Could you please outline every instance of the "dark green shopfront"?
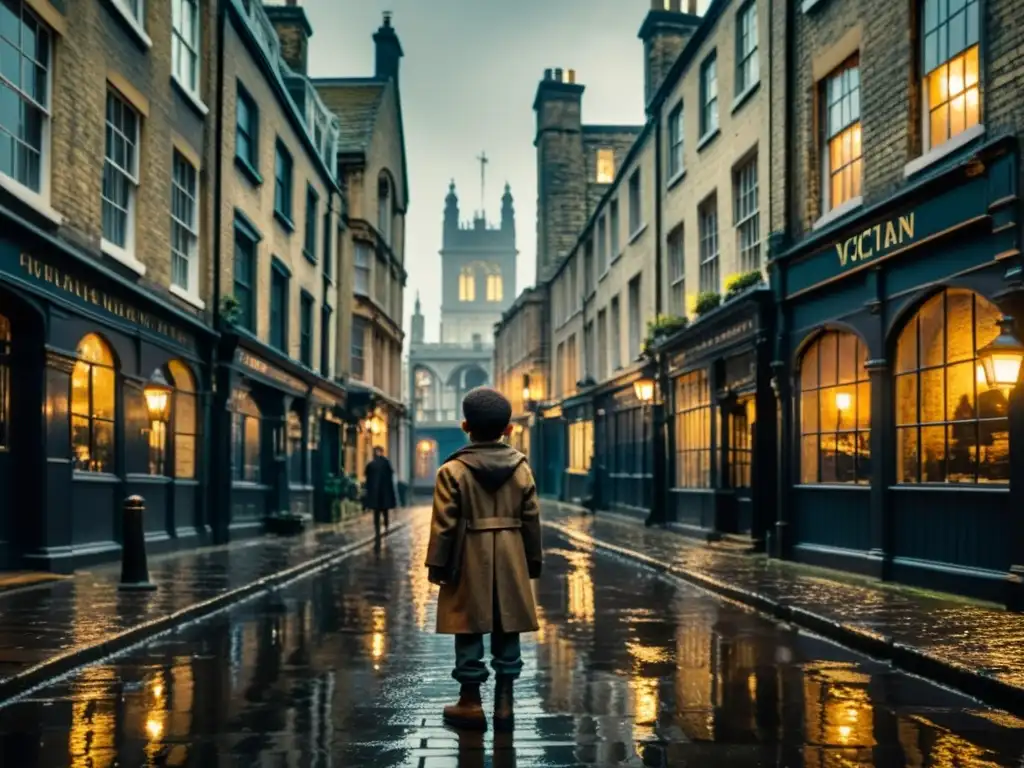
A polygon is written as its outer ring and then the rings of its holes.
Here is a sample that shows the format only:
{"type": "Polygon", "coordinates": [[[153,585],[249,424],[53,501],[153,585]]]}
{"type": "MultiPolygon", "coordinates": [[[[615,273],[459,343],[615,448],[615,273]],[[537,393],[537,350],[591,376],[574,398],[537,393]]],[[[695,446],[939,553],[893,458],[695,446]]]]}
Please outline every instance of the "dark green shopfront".
{"type": "Polygon", "coordinates": [[[769,283],[725,304],[658,345],[642,374],[656,385],[648,407],[639,409],[629,382],[565,402],[554,420],[538,420],[546,445],[555,446],[550,430],[562,429],[567,450],[547,450],[539,470],[543,492],[569,501],[596,493],[599,508],[641,513],[648,521],[704,538],[736,535],[773,556],[1024,607],[1024,451],[1010,447],[1024,445],[1024,395],[1018,382],[1023,346],[1024,291],[1020,252],[1019,159],[1015,139],[998,139],[917,179],[895,195],[789,244],[777,235],[770,242],[769,283]],[[629,444],[636,466],[613,473],[617,438],[607,428],[622,408],[639,413],[636,433],[650,448],[629,444]],[[556,484],[553,462],[565,471],[576,433],[592,439],[595,471],[584,485],[576,461],[556,484]],[[653,489],[618,488],[635,480],[653,489]],[[571,426],[594,418],[594,427],[571,426]]]}
{"type": "Polygon", "coordinates": [[[270,349],[258,340],[226,326],[219,332],[137,284],[136,280],[0,206],[0,479],[0,570],[69,570],[120,557],[122,504],[130,494],[145,498],[145,542],[151,552],[222,542],[265,530],[274,519],[331,517],[324,491],[328,473],[340,470],[340,435],[346,390],[270,349]]]}
{"type": "MultiPolygon", "coordinates": [[[[770,266],[778,316],[773,368],[781,402],[777,547],[783,556],[931,588],[965,593],[996,600],[1016,601],[1017,566],[1024,561],[1024,452],[1010,450],[1011,444],[1023,445],[1021,388],[985,369],[992,343],[1004,339],[1000,323],[1004,316],[1023,318],[1019,246],[1018,157],[1015,143],[1008,139],[982,146],[968,159],[936,170],[898,195],[778,253],[770,266]]],[[[1020,334],[1020,322],[1006,330],[1020,334]]]]}

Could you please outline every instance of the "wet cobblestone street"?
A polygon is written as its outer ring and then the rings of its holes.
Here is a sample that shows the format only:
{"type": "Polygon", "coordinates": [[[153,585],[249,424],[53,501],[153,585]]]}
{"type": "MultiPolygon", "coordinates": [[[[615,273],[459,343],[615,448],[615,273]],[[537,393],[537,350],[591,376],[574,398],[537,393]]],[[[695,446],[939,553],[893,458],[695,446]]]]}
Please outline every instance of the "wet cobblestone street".
{"type": "Polygon", "coordinates": [[[547,530],[545,575],[537,584],[542,630],[523,641],[526,669],[517,689],[517,728],[513,735],[462,736],[441,726],[440,709],[453,698],[451,638],[433,634],[435,594],[422,567],[428,522],[425,510],[375,552],[358,553],[328,571],[159,639],[111,662],[87,669],[0,710],[0,766],[18,768],[145,766],[326,768],[330,766],[564,766],[587,765],[714,766],[896,766],[931,767],[1020,765],[1024,749],[1024,721],[905,675],[816,638],[776,624],[679,583],[671,582],[547,530]]]}

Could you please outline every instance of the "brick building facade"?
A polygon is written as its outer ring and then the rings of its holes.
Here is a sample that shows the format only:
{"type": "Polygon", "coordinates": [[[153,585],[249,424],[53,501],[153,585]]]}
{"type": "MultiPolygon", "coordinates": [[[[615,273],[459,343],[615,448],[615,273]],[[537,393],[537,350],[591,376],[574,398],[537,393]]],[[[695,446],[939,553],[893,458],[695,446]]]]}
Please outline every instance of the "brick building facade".
{"type": "Polygon", "coordinates": [[[1020,337],[1020,327],[1003,316],[1020,317],[1020,138],[1023,127],[1019,94],[1024,84],[1018,4],[1004,1],[939,3],[927,0],[880,5],[807,0],[778,9],[772,27],[776,39],[787,39],[785,67],[773,81],[773,227],[771,279],[778,321],[773,356],[781,413],[779,420],[777,554],[842,567],[868,574],[1020,604],[1022,528],[1011,522],[1024,492],[1024,466],[1009,446],[1020,435],[1021,388],[989,366],[991,343],[1020,337]]]}
{"type": "Polygon", "coordinates": [[[82,0],[14,0],[5,4],[2,35],[5,54],[0,90],[17,108],[0,115],[0,298],[0,568],[67,570],[120,554],[122,498],[136,493],[146,500],[145,536],[151,550],[193,546],[330,514],[327,480],[341,471],[341,421],[349,412],[337,351],[352,297],[338,257],[348,217],[337,170],[340,128],[305,74],[311,28],[296,3],[265,8],[254,0],[158,3],[82,0]]]}

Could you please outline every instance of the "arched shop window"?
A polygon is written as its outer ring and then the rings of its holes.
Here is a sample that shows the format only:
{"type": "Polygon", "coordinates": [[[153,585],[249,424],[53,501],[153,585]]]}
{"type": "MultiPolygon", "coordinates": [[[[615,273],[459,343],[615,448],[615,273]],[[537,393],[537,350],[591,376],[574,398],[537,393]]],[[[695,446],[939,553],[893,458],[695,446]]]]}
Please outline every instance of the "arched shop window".
{"type": "Polygon", "coordinates": [[[867,347],[856,335],[846,332],[829,331],[820,335],[803,353],[800,369],[801,484],[832,483],[867,484],[870,480],[870,417],[871,399],[870,384],[865,366],[867,359],[867,347]]]}
{"type": "Polygon", "coordinates": [[[1005,483],[1009,478],[1008,390],[988,386],[977,353],[1000,333],[997,323],[1002,315],[997,307],[979,295],[965,289],[947,289],[926,301],[901,331],[897,344],[895,382],[897,441],[897,483],[953,483],[968,484],[1005,483]]]}
{"type": "Polygon", "coordinates": [[[302,430],[302,418],[294,406],[288,412],[286,418],[286,431],[289,473],[289,483],[294,484],[300,484],[304,481],[305,447],[302,430]]]}
{"type": "Polygon", "coordinates": [[[233,480],[256,483],[260,481],[260,425],[261,415],[259,409],[249,393],[241,390],[236,390],[233,397],[232,414],[232,454],[233,480]]]}
{"type": "Polygon", "coordinates": [[[190,369],[181,361],[171,360],[167,367],[171,382],[174,386],[172,419],[173,423],[174,457],[174,477],[181,479],[193,479],[196,475],[196,459],[198,412],[195,379],[190,369]]]}
{"type": "Polygon", "coordinates": [[[81,339],[76,350],[78,359],[72,372],[70,409],[71,413],[71,436],[74,470],[92,472],[114,472],[116,379],[113,355],[105,341],[95,334],[89,334],[81,339]]]}

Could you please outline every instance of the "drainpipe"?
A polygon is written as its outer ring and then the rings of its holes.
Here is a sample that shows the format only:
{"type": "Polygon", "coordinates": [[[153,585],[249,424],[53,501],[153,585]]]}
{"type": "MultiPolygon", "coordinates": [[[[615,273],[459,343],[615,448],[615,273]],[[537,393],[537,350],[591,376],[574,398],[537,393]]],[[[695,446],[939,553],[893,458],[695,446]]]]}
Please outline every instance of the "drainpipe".
{"type": "Polygon", "coordinates": [[[211,451],[210,460],[218,465],[218,470],[207,472],[208,491],[206,495],[210,502],[208,519],[214,543],[227,543],[231,496],[230,454],[218,449],[228,447],[227,431],[229,427],[225,408],[226,400],[230,395],[230,378],[220,382],[220,348],[221,312],[220,307],[221,283],[223,171],[222,149],[224,134],[224,85],[226,0],[217,3],[217,39],[216,114],[214,160],[213,265],[212,323],[219,336],[212,350],[210,377],[215,386],[215,393],[209,400],[208,422],[210,439],[207,443],[211,451]]]}
{"type": "MultiPolygon", "coordinates": [[[[666,439],[664,413],[668,387],[663,355],[659,352],[654,357],[654,372],[657,384],[655,396],[651,405],[652,441],[652,495],[651,507],[646,525],[664,525],[666,518],[665,504],[667,492],[666,451],[666,439]]],[[[663,196],[664,192],[662,104],[657,103],[652,116],[654,121],[655,163],[654,183],[655,237],[655,317],[659,317],[663,311],[663,280],[662,271],[663,249],[663,196]]]]}

